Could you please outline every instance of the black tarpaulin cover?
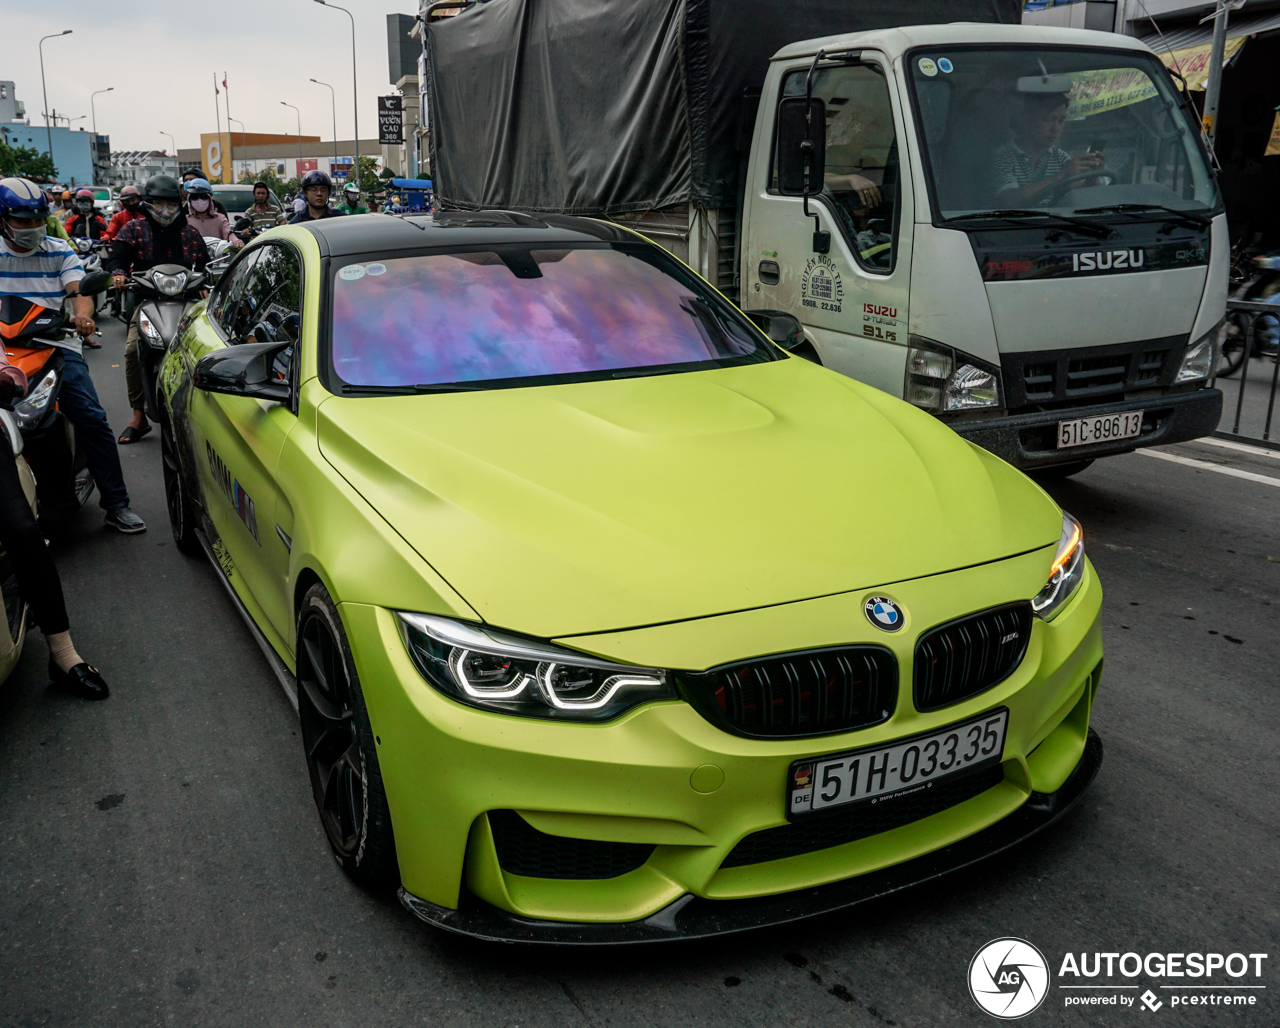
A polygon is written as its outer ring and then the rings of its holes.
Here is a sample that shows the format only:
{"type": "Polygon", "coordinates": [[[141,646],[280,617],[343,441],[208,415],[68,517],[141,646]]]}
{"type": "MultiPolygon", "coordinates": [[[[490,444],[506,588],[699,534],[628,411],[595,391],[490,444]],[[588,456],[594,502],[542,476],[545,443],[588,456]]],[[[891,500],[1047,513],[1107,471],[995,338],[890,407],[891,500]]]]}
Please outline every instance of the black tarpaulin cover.
{"type": "Polygon", "coordinates": [[[687,202],[713,208],[736,205],[744,92],[762,86],[770,56],[791,42],[846,32],[953,21],[1016,22],[1021,19],[1019,0],[488,0],[428,26],[427,47],[430,145],[437,200],[445,205],[583,214],[622,213],[687,202]]]}

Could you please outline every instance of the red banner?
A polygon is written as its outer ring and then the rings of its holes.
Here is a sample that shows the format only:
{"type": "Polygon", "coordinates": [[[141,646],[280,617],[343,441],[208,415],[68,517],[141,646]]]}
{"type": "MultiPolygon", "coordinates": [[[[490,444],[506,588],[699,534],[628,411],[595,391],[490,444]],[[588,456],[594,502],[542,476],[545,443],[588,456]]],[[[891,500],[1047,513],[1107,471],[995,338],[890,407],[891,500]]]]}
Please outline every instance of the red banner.
{"type": "Polygon", "coordinates": [[[297,168],[297,174],[300,178],[309,172],[317,170],[318,166],[318,158],[310,158],[308,159],[298,159],[295,161],[297,168]]]}

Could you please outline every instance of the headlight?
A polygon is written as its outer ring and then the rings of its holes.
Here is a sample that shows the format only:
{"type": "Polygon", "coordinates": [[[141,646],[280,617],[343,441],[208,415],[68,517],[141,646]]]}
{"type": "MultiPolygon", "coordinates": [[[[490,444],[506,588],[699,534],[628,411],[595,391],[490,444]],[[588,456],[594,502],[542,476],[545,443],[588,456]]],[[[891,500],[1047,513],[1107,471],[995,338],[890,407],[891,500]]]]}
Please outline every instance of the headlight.
{"type": "Polygon", "coordinates": [[[13,406],[13,413],[20,429],[28,426],[42,417],[49,407],[56,393],[58,378],[57,372],[51,369],[29,389],[25,398],[13,406]]]}
{"type": "Polygon", "coordinates": [[[143,313],[139,311],[138,320],[138,325],[140,334],[150,341],[155,342],[162,343],[163,341],[161,334],[147,316],[143,313]]]}
{"type": "Polygon", "coordinates": [[[408,650],[419,672],[433,686],[455,700],[487,710],[526,717],[604,722],[642,703],[677,698],[666,671],[616,664],[552,645],[477,625],[431,615],[397,612],[408,650]]]}
{"type": "Polygon", "coordinates": [[[183,272],[171,275],[165,274],[154,274],[153,280],[158,290],[163,294],[170,297],[179,296],[184,290],[188,276],[183,272]]]}
{"type": "Polygon", "coordinates": [[[1178,384],[1208,378],[1215,370],[1226,325],[1225,319],[1216,325],[1187,349],[1173,383],[1178,384]]]}
{"type": "Polygon", "coordinates": [[[1052,620],[1075,592],[1083,578],[1085,565],[1082,528],[1075,518],[1064,512],[1062,532],[1048,581],[1042,590],[1032,601],[1033,612],[1044,621],[1052,620]]]}
{"type": "Polygon", "coordinates": [[[977,359],[939,343],[914,335],[909,337],[903,398],[913,404],[936,413],[995,408],[1001,407],[1000,373],[997,369],[977,359]]]}

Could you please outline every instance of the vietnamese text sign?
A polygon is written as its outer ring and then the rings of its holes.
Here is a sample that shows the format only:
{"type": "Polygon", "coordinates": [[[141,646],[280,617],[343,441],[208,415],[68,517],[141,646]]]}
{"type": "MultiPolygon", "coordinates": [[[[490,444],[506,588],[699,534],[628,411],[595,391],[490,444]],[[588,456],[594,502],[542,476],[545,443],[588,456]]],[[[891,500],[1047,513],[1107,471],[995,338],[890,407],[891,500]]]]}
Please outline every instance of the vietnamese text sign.
{"type": "Polygon", "coordinates": [[[398,95],[378,96],[379,143],[384,146],[403,143],[402,97],[398,95]]]}

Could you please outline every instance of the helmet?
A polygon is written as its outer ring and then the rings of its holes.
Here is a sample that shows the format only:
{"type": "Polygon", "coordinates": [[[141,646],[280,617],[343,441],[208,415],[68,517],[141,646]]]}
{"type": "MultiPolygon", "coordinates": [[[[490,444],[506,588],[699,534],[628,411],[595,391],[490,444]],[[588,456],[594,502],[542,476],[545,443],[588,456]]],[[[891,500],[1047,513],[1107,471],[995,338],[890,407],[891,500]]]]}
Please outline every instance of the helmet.
{"type": "Polygon", "coordinates": [[[48,202],[39,188],[26,179],[11,177],[0,179],[0,216],[43,221],[49,214],[48,202]]]}
{"type": "Polygon", "coordinates": [[[353,182],[348,182],[343,189],[343,193],[354,193],[358,195],[360,192],[359,186],[353,182]]]}
{"type": "Polygon", "coordinates": [[[61,199],[64,203],[72,199],[72,192],[68,189],[64,189],[61,195],[61,199]]]}
{"type": "Polygon", "coordinates": [[[140,191],[137,186],[131,184],[123,187],[118,195],[122,200],[126,197],[140,197],[141,195],[140,191]]]}
{"type": "Polygon", "coordinates": [[[329,188],[332,192],[333,184],[328,174],[318,170],[310,171],[302,180],[301,187],[302,191],[315,186],[324,186],[329,188]]]}
{"type": "Polygon", "coordinates": [[[212,189],[210,183],[206,180],[202,178],[197,178],[188,181],[185,185],[185,189],[188,197],[195,195],[212,195],[212,189]]]}
{"type": "Polygon", "coordinates": [[[153,176],[147,180],[143,192],[145,199],[149,201],[164,199],[180,202],[183,198],[180,186],[172,176],[161,174],[153,176]]]}

